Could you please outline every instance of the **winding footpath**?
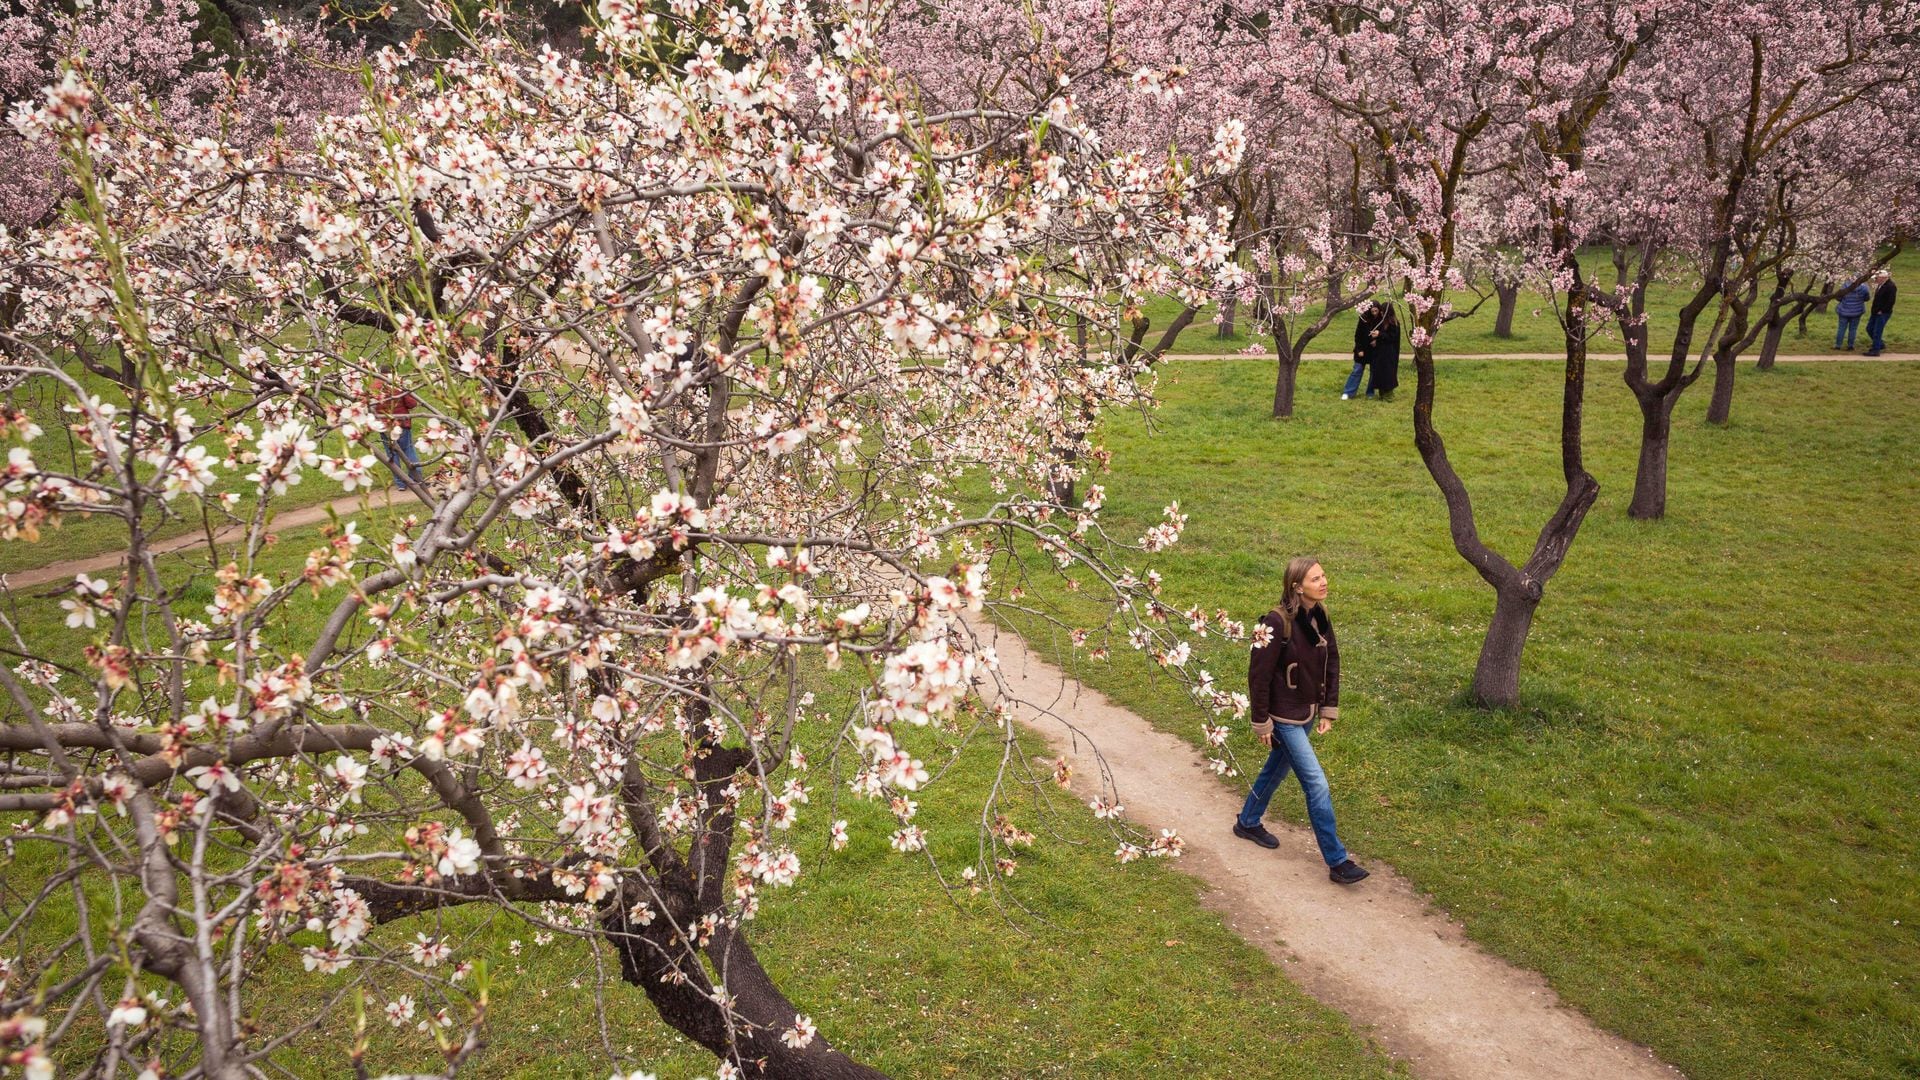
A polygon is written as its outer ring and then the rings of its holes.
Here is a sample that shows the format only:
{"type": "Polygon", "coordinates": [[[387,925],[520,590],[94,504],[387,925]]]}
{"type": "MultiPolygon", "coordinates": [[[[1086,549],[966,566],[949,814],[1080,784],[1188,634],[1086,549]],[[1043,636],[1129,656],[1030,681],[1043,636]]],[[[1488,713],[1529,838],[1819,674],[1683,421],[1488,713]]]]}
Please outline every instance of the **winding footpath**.
{"type": "MultiPolygon", "coordinates": [[[[1682,1075],[1644,1048],[1605,1031],[1561,1001],[1542,977],[1486,954],[1390,867],[1362,857],[1372,876],[1345,889],[1329,882],[1309,829],[1269,820],[1283,844],[1273,852],[1232,836],[1230,828],[1244,795],[1211,775],[1197,750],[1040,659],[1013,632],[982,627],[995,644],[1009,689],[1023,703],[1016,715],[1072,764],[1075,787],[1084,798],[1099,795],[1099,777],[1107,776],[1132,824],[1145,829],[1178,828],[1186,853],[1171,864],[1206,885],[1203,902],[1244,939],[1261,949],[1310,995],[1343,1013],[1423,1080],[1674,1080],[1682,1075]],[[1084,739],[1067,736],[1059,720],[1069,721],[1084,739]]],[[[1299,797],[1291,781],[1278,798],[1299,797]]]]}

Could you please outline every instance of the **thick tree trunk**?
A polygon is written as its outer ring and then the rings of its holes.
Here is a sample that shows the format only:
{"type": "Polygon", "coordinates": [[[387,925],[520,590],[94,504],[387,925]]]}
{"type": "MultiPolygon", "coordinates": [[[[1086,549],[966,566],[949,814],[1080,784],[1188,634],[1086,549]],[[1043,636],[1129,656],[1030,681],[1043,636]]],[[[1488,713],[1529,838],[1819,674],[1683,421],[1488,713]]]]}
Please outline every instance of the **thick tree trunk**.
{"type": "Polygon", "coordinates": [[[1628,516],[1642,520],[1654,520],[1664,517],[1667,488],[1668,454],[1671,430],[1671,414],[1678,395],[1663,396],[1640,399],[1643,418],[1642,436],[1633,496],[1628,509],[1628,516]]]}
{"type": "Polygon", "coordinates": [[[1504,339],[1513,337],[1513,323],[1516,311],[1519,292],[1518,283],[1504,284],[1496,281],[1494,286],[1498,301],[1498,306],[1494,330],[1495,337],[1504,339]]]}
{"type": "Polygon", "coordinates": [[[1724,350],[1716,350],[1713,360],[1714,378],[1707,418],[1708,424],[1725,425],[1729,420],[1734,391],[1736,355],[1724,350]]]}
{"type": "Polygon", "coordinates": [[[1534,616],[1543,594],[1538,587],[1530,589],[1516,583],[1513,587],[1497,589],[1494,613],[1483,643],[1470,691],[1471,699],[1482,706],[1511,707],[1517,704],[1519,693],[1518,681],[1523,651],[1534,616]]]}
{"type": "Polygon", "coordinates": [[[1237,297],[1230,297],[1222,304],[1222,316],[1216,335],[1217,339],[1227,339],[1233,337],[1239,301],[1237,297]]]}
{"type": "Polygon", "coordinates": [[[1756,365],[1759,370],[1766,371],[1774,368],[1778,351],[1788,319],[1783,319],[1777,322],[1770,323],[1763,337],[1756,365]]]}
{"type": "Polygon", "coordinates": [[[1276,346],[1277,371],[1272,416],[1276,419],[1290,419],[1293,415],[1297,374],[1300,358],[1293,350],[1284,330],[1276,329],[1276,346]]]}
{"type": "Polygon", "coordinates": [[[644,991],[662,1019],[720,1059],[734,1062],[748,1080],[886,1080],[885,1074],[856,1061],[831,1046],[818,1032],[803,1049],[783,1043],[780,1035],[792,1027],[799,1013],[769,978],[742,935],[722,927],[717,928],[701,951],[733,1001],[730,1011],[713,1001],[714,985],[706,967],[663,917],[642,928],[629,922],[622,904],[616,903],[602,917],[620,960],[622,979],[644,991]]]}

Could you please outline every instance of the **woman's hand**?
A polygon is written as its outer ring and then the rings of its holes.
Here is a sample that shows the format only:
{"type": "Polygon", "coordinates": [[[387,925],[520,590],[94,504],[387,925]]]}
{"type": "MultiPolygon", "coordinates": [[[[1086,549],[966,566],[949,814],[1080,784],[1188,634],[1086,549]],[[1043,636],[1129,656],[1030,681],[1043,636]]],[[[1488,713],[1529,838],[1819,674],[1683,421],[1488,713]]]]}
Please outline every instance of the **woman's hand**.
{"type": "Polygon", "coordinates": [[[1264,746],[1271,747],[1273,743],[1273,733],[1274,721],[1269,718],[1265,720],[1254,722],[1252,726],[1256,736],[1264,746]]]}
{"type": "Polygon", "coordinates": [[[1330,729],[1332,725],[1332,718],[1323,714],[1320,716],[1316,725],[1316,734],[1326,734],[1330,729]]]}

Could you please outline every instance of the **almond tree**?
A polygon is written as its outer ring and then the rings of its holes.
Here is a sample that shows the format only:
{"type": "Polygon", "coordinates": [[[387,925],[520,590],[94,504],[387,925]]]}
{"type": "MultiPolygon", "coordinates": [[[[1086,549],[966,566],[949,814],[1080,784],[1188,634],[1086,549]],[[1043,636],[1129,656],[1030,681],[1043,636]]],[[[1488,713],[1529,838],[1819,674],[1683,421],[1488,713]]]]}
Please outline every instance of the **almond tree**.
{"type": "MultiPolygon", "coordinates": [[[[1716,353],[1722,370],[1721,416],[1730,402],[1732,363],[1750,326],[1749,306],[1775,261],[1767,256],[1768,220],[1785,221],[1795,198],[1792,187],[1777,187],[1794,170],[1795,149],[1831,123],[1848,130],[1870,118],[1869,106],[1879,94],[1910,94],[1917,56],[1902,31],[1914,22],[1911,2],[1812,9],[1780,0],[1764,4],[1699,2],[1671,21],[1645,78],[1654,91],[1611,135],[1635,150],[1635,159],[1614,174],[1614,217],[1605,230],[1616,246],[1615,317],[1622,322],[1626,381],[1642,411],[1641,446],[1629,516],[1660,519],[1666,511],[1668,454],[1674,406],[1716,353]],[[1682,265],[1695,285],[1674,318],[1674,335],[1665,366],[1656,380],[1651,373],[1645,290],[1672,264],[1682,265]]],[[[1887,145],[1901,145],[1896,128],[1887,145]]]]}
{"type": "Polygon", "coordinates": [[[1469,694],[1489,706],[1515,704],[1522,650],[1546,584],[1562,563],[1599,487],[1584,466],[1581,445],[1588,321],[1577,253],[1586,229],[1581,212],[1587,134],[1612,103],[1615,85],[1637,57],[1656,7],[1604,3],[1580,11],[1515,3],[1416,3],[1325,23],[1318,8],[1297,11],[1294,22],[1304,47],[1319,49],[1319,92],[1329,105],[1370,135],[1379,165],[1376,233],[1403,264],[1416,383],[1413,417],[1415,446],[1445,499],[1454,548],[1495,590],[1495,605],[1469,694]],[[1527,213],[1536,240],[1532,256],[1563,298],[1566,357],[1560,437],[1566,491],[1523,564],[1515,565],[1480,539],[1469,490],[1451,463],[1434,418],[1438,382],[1433,343],[1453,311],[1449,292],[1466,287],[1464,268],[1475,249],[1514,232],[1513,221],[1466,213],[1475,178],[1515,175],[1528,178],[1513,188],[1537,193],[1527,213]],[[1462,231],[1479,224],[1482,236],[1462,231]]]}
{"type": "MultiPolygon", "coordinates": [[[[872,5],[766,0],[736,7],[601,0],[589,56],[521,44],[506,13],[428,11],[461,47],[440,63],[401,47],[375,53],[366,102],[319,119],[313,140],[190,137],[69,69],[20,120],[26,135],[62,154],[77,197],[48,228],[0,245],[0,266],[26,282],[1,436],[11,441],[0,540],[27,544],[75,514],[118,519],[126,528],[125,572],[76,578],[60,600],[83,654],[0,614],[0,634],[21,660],[0,669],[0,808],[10,828],[0,872],[0,1059],[38,1076],[56,1054],[95,1075],[259,1075],[304,1031],[339,1035],[338,1071],[366,1071],[369,1036],[346,1032],[355,992],[395,1019],[423,1015],[444,1051],[424,1072],[452,1075],[486,1045],[484,952],[464,952],[438,919],[469,905],[585,940],[732,1077],[867,1077],[767,975],[750,941],[749,921],[803,873],[793,830],[813,826],[840,848],[863,827],[816,811],[842,784],[879,806],[888,845],[931,861],[916,799],[942,797],[934,774],[970,745],[1000,758],[973,863],[935,869],[952,889],[991,888],[1031,839],[1011,816],[1055,781],[1020,752],[994,653],[967,615],[992,605],[992,573],[1054,567],[1112,597],[1107,631],[1152,654],[1219,713],[1244,705],[1191,666],[1157,588],[1100,529],[1098,485],[1075,507],[1047,495],[1087,459],[1077,410],[1147,403],[1122,310],[1181,281],[1211,288],[1228,250],[1215,216],[1193,210],[1198,182],[1239,164],[1232,130],[1195,159],[1104,147],[1057,86],[1020,108],[955,100],[932,112],[875,57],[881,28],[872,5]],[[329,524],[299,569],[279,564],[272,522],[316,472],[352,490],[384,483],[375,452],[399,388],[420,399],[412,427],[435,472],[418,509],[329,524]],[[294,967],[337,980],[292,1027],[256,1027],[259,972],[294,967]],[[178,566],[155,555],[154,517],[239,524],[242,535],[178,566]],[[70,470],[43,454],[43,422],[80,449],[70,470]],[[57,418],[21,407],[27,392],[59,398],[57,418]]],[[[1115,821],[1118,860],[1179,853],[1178,836],[1141,837],[1115,821]]],[[[1043,88],[1048,57],[1028,48],[994,60],[1043,88]]],[[[1176,507],[1132,546],[1152,551],[1174,542],[1185,519],[1176,507]]],[[[1189,613],[1182,634],[1241,630],[1189,613]]]]}

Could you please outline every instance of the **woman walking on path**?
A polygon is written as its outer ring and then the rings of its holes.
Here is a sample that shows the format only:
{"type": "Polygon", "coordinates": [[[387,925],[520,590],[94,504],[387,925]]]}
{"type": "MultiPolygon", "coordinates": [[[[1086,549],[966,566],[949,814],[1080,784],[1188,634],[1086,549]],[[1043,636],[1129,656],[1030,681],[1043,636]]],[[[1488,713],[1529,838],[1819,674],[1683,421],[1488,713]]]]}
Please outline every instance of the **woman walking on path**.
{"type": "Polygon", "coordinates": [[[1361,308],[1354,336],[1354,366],[1343,389],[1342,400],[1348,400],[1359,394],[1362,370],[1368,371],[1366,397],[1372,397],[1377,393],[1384,399],[1390,396],[1398,381],[1397,372],[1400,347],[1400,329],[1392,304],[1382,301],[1370,301],[1361,308]]]}
{"type": "Polygon", "coordinates": [[[1277,608],[1262,616],[1255,628],[1249,678],[1253,730],[1270,752],[1231,831],[1266,848],[1277,848],[1280,842],[1261,822],[1274,793],[1290,770],[1299,777],[1316,841],[1329,868],[1329,879],[1339,884],[1354,884],[1369,874],[1351,859],[1338,837],[1329,785],[1312,747],[1307,728],[1314,724],[1316,734],[1325,734],[1338,715],[1340,653],[1324,603],[1329,590],[1327,575],[1316,560],[1303,556],[1289,561],[1283,579],[1283,598],[1277,608]]]}
{"type": "Polygon", "coordinates": [[[1855,346],[1855,341],[1861,318],[1865,312],[1871,295],[1871,288],[1863,281],[1855,284],[1843,293],[1838,301],[1835,349],[1851,351],[1855,346]]]}

